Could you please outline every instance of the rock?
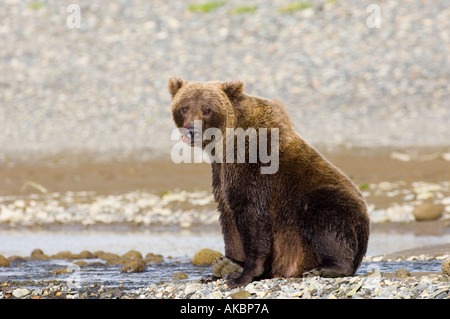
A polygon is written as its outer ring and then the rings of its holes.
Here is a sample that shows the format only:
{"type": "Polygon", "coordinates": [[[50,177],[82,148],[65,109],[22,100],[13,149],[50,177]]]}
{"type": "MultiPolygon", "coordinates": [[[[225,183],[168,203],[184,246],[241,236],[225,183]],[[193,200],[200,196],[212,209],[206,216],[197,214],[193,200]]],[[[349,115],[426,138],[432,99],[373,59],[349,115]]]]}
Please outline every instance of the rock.
{"type": "Polygon", "coordinates": [[[90,252],[86,250],[85,250],[83,251],[79,254],[79,257],[82,259],[91,259],[96,257],[90,252]]]}
{"type": "Polygon", "coordinates": [[[442,154],[442,158],[447,161],[450,161],[450,152],[446,153],[444,153],[442,154]]]}
{"type": "Polygon", "coordinates": [[[241,290],[236,292],[232,294],[231,293],[231,298],[234,299],[243,299],[247,298],[251,296],[250,292],[249,292],[245,290],[241,290]]]}
{"type": "Polygon", "coordinates": [[[163,256],[158,254],[148,253],[145,258],[145,262],[148,263],[159,263],[163,262],[163,256]]]}
{"type": "Polygon", "coordinates": [[[7,258],[9,262],[23,262],[27,260],[28,259],[17,255],[12,255],[14,256],[11,256],[7,258]]]}
{"type": "Polygon", "coordinates": [[[199,265],[204,264],[211,265],[215,259],[216,259],[223,256],[221,253],[213,250],[211,249],[206,248],[198,250],[194,255],[192,261],[193,265],[199,265]]]}
{"type": "Polygon", "coordinates": [[[411,161],[411,155],[404,153],[396,152],[392,152],[390,155],[391,158],[397,160],[404,162],[408,162],[411,161]]]}
{"type": "Polygon", "coordinates": [[[125,263],[121,270],[121,272],[126,273],[130,273],[141,272],[145,271],[146,265],[146,263],[142,260],[133,260],[126,263],[125,263]]]}
{"type": "Polygon", "coordinates": [[[108,260],[120,259],[120,256],[116,254],[112,253],[107,253],[106,252],[99,254],[98,257],[99,258],[103,260],[110,261],[108,260]]]}
{"type": "Polygon", "coordinates": [[[120,259],[113,259],[107,260],[106,264],[109,265],[113,265],[122,264],[122,265],[132,261],[133,260],[122,258],[118,258],[120,259]]]}
{"type": "Polygon", "coordinates": [[[46,260],[50,259],[50,257],[44,254],[42,250],[40,249],[36,249],[32,251],[31,256],[32,259],[42,260],[46,260]]]}
{"type": "Polygon", "coordinates": [[[252,294],[256,294],[257,292],[257,291],[254,284],[252,283],[249,284],[245,286],[245,290],[252,294]]]}
{"type": "Polygon", "coordinates": [[[10,263],[7,258],[2,255],[0,255],[0,266],[7,267],[5,266],[10,266],[10,263]]]}
{"type": "Polygon", "coordinates": [[[186,296],[195,293],[199,288],[200,290],[201,284],[195,283],[194,283],[192,284],[188,284],[185,288],[184,293],[186,296]]]}
{"type": "Polygon", "coordinates": [[[24,288],[18,288],[14,290],[13,293],[12,293],[15,298],[21,298],[31,293],[30,292],[28,289],[24,288]]]}
{"type": "Polygon", "coordinates": [[[105,253],[106,252],[99,250],[101,251],[97,251],[93,252],[93,254],[95,258],[101,258],[99,257],[105,253]]]}
{"type": "Polygon", "coordinates": [[[346,295],[347,297],[351,297],[354,296],[361,287],[362,285],[363,284],[359,283],[349,291],[346,295]]]}
{"type": "Polygon", "coordinates": [[[172,275],[172,279],[177,280],[179,280],[188,279],[188,278],[187,274],[186,274],[182,272],[177,272],[172,275]]]}
{"type": "Polygon", "coordinates": [[[67,251],[62,251],[50,256],[51,259],[75,259],[79,257],[80,256],[72,253],[73,252],[67,251]]]}
{"type": "Polygon", "coordinates": [[[58,268],[60,269],[56,269],[52,270],[51,274],[53,275],[57,275],[69,273],[72,271],[68,268],[58,268]]]}
{"type": "Polygon", "coordinates": [[[430,203],[424,203],[414,208],[413,212],[414,216],[417,221],[434,220],[440,217],[444,208],[440,205],[434,205],[430,203]]]}
{"type": "Polygon", "coordinates": [[[143,259],[143,257],[141,253],[135,250],[131,250],[129,251],[120,257],[127,259],[143,259]]]}
{"type": "Polygon", "coordinates": [[[403,278],[410,276],[410,274],[408,270],[406,269],[400,268],[402,269],[398,269],[395,274],[396,274],[396,277],[403,278]]]}
{"type": "Polygon", "coordinates": [[[443,273],[450,276],[450,257],[447,257],[442,263],[441,268],[443,273]]]}

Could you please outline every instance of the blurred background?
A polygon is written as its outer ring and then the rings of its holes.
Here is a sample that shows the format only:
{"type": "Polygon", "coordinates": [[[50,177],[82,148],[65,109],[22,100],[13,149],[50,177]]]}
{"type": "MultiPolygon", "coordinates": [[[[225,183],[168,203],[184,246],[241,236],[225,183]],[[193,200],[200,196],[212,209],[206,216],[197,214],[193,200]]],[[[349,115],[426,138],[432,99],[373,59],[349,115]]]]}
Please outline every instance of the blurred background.
{"type": "Polygon", "coordinates": [[[175,164],[170,161],[172,122],[167,82],[169,77],[177,76],[189,81],[243,80],[247,94],[282,100],[297,132],[352,178],[367,198],[371,215],[373,233],[368,255],[373,256],[426,245],[450,243],[450,108],[449,89],[450,67],[450,7],[448,1],[376,1],[379,11],[367,10],[374,1],[328,0],[315,1],[263,0],[108,1],[65,1],[32,1],[2,0],[0,9],[0,255],[29,255],[32,249],[41,248],[45,252],[93,250],[100,249],[121,253],[130,249],[190,257],[196,249],[207,247],[223,251],[223,243],[210,190],[210,167],[206,164],[175,164]]]}

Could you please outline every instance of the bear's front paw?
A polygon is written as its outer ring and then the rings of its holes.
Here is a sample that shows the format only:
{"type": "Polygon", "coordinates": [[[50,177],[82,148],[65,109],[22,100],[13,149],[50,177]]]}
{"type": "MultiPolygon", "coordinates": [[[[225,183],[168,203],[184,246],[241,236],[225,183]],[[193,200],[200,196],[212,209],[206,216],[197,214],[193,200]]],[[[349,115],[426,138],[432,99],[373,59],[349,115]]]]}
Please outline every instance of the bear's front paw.
{"type": "Polygon", "coordinates": [[[218,257],[213,263],[213,273],[215,277],[219,278],[223,278],[229,274],[231,273],[238,272],[238,273],[242,272],[242,267],[234,263],[229,259],[225,257],[218,257]]]}
{"type": "Polygon", "coordinates": [[[236,272],[230,274],[226,276],[227,281],[227,285],[230,289],[246,285],[251,282],[253,280],[252,276],[247,275],[247,274],[236,272]]]}

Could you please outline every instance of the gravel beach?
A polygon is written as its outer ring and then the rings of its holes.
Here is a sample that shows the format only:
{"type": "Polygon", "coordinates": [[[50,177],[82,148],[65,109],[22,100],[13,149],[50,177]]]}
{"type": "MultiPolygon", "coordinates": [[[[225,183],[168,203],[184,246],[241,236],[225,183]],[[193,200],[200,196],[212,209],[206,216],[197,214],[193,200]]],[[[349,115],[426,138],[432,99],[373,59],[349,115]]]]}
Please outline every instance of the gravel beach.
{"type": "Polygon", "coordinates": [[[228,289],[223,279],[207,284],[198,281],[186,282],[167,282],[160,284],[152,284],[147,287],[138,289],[106,288],[101,285],[95,284],[79,289],[70,288],[65,282],[58,282],[44,283],[41,288],[31,289],[17,287],[12,283],[3,283],[0,289],[0,299],[87,299],[91,298],[100,299],[238,299],[339,299],[443,299],[450,299],[450,281],[448,276],[436,273],[418,276],[411,276],[404,278],[388,277],[376,275],[349,277],[330,279],[317,277],[307,278],[284,279],[280,278],[254,282],[242,288],[228,289]]]}
{"type": "Polygon", "coordinates": [[[447,1],[426,2],[415,0],[398,2],[380,1],[381,28],[369,28],[366,22],[370,14],[366,9],[372,1],[311,1],[306,8],[295,10],[281,10],[292,2],[252,0],[253,12],[237,13],[232,10],[244,6],[242,1],[232,0],[207,13],[197,13],[188,7],[195,1],[77,1],[80,9],[80,28],[69,28],[67,22],[70,17],[66,4],[55,1],[40,2],[34,5],[18,0],[2,1],[0,13],[0,38],[2,49],[0,53],[0,146],[0,159],[20,158],[24,159],[82,157],[91,152],[98,161],[113,158],[129,158],[147,159],[170,153],[173,124],[169,110],[170,97],[167,91],[167,81],[170,76],[179,76],[188,80],[218,80],[241,79],[246,85],[246,92],[283,101],[297,131],[313,145],[324,148],[392,146],[397,147],[442,146],[448,147],[450,114],[448,80],[450,75],[449,52],[450,8],[447,1]]]}

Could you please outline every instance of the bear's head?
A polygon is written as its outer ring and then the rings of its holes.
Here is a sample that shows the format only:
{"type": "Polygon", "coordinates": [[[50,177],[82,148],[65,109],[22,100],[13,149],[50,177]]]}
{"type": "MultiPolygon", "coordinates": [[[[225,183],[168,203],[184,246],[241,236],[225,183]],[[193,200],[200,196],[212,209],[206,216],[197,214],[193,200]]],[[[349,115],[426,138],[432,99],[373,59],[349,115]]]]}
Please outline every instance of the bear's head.
{"type": "Polygon", "coordinates": [[[199,143],[202,135],[208,128],[215,128],[224,132],[227,127],[234,127],[235,115],[235,109],[243,95],[244,84],[240,81],[220,82],[190,82],[177,78],[170,78],[168,82],[168,87],[169,91],[172,96],[172,116],[177,127],[180,128],[183,136],[183,141],[193,146],[199,143]]]}

